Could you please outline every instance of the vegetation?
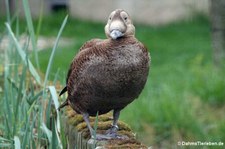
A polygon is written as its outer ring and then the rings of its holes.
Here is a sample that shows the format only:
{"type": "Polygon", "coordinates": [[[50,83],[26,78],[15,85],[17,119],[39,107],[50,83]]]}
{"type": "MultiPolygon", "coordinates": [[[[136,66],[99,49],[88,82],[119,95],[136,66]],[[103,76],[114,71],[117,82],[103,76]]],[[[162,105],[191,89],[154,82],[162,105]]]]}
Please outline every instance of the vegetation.
{"type": "MultiPolygon", "coordinates": [[[[212,57],[209,21],[206,17],[199,16],[188,21],[179,22],[165,26],[154,27],[136,24],[136,37],[148,47],[152,57],[151,68],[149,78],[144,90],[138,99],[133,102],[121,112],[121,119],[129,124],[136,131],[138,136],[145,144],[162,148],[176,148],[178,141],[200,141],[225,142],[225,119],[224,115],[225,107],[225,92],[224,94],[225,82],[224,77],[225,73],[224,69],[214,67],[212,61],[212,57]]],[[[104,31],[104,24],[85,21],[69,18],[65,27],[62,33],[62,37],[66,37],[71,39],[72,43],[63,47],[62,46],[47,48],[38,52],[38,58],[40,70],[35,69],[41,77],[42,84],[45,77],[46,85],[40,85],[27,64],[30,59],[33,64],[36,68],[35,52],[30,53],[27,49],[27,45],[22,45],[21,49],[27,56],[23,59],[18,55],[19,49],[18,44],[10,37],[9,53],[5,51],[4,60],[4,65],[1,60],[1,67],[3,79],[1,79],[0,84],[3,89],[0,99],[0,104],[2,108],[0,110],[0,146],[17,146],[19,143],[23,149],[25,146],[33,148],[40,146],[44,143],[48,146],[65,146],[65,140],[62,136],[54,141],[54,138],[59,136],[54,125],[58,121],[50,115],[56,113],[51,111],[51,103],[55,102],[52,98],[56,98],[54,92],[55,88],[53,85],[49,93],[46,92],[50,81],[54,86],[56,80],[64,84],[67,71],[70,63],[80,47],[84,42],[93,38],[105,38],[104,31]],[[46,100],[46,121],[42,121],[43,104],[46,100]],[[53,50],[54,54],[53,63],[49,64],[49,60],[53,50]],[[49,78],[46,70],[49,70],[49,78]],[[39,74],[46,74],[46,76],[39,74]]],[[[39,35],[47,37],[56,37],[58,33],[65,15],[43,18],[39,35]]],[[[3,23],[0,29],[11,37],[14,33],[18,39],[22,33],[26,33],[32,37],[29,33],[29,26],[26,25],[26,21],[15,19],[7,29],[3,23]]],[[[34,29],[38,28],[38,20],[33,21],[34,29]]],[[[219,148],[219,146],[204,146],[211,148],[219,148]]],[[[2,55],[4,51],[0,51],[2,55]]]]}

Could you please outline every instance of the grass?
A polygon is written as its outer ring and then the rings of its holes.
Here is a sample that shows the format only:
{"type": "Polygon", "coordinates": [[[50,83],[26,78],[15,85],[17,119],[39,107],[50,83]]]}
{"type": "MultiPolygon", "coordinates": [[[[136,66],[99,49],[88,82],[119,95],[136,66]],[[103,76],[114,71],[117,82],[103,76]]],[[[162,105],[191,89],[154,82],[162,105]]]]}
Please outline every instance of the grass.
{"type": "Polygon", "coordinates": [[[56,111],[59,106],[58,95],[57,95],[55,86],[49,85],[50,80],[48,79],[49,73],[48,73],[51,69],[52,60],[60,37],[67,20],[66,16],[59,30],[55,43],[51,53],[46,71],[47,71],[43,81],[34,65],[30,60],[28,48],[30,39],[32,42],[32,49],[36,59],[37,67],[39,66],[38,56],[36,44],[36,40],[37,36],[34,34],[34,30],[27,0],[23,0],[24,7],[26,18],[26,22],[29,35],[29,40],[22,45],[19,43],[20,31],[18,16],[15,16],[15,25],[16,31],[12,29],[12,25],[13,21],[9,12],[7,14],[7,19],[3,25],[4,31],[1,35],[1,40],[4,36],[8,39],[8,43],[4,49],[1,49],[1,58],[4,54],[3,60],[1,62],[1,81],[2,83],[0,84],[3,89],[3,96],[1,96],[0,101],[2,107],[0,111],[0,148],[17,148],[15,149],[26,148],[66,148],[66,145],[63,133],[59,134],[61,130],[59,121],[60,113],[51,111],[56,111]],[[48,90],[51,93],[47,93],[48,90]]]}
{"type": "MultiPolygon", "coordinates": [[[[165,26],[154,27],[136,24],[136,37],[148,47],[151,54],[152,60],[150,74],[145,88],[139,98],[124,109],[121,113],[120,119],[128,123],[136,131],[139,138],[146,144],[161,148],[177,148],[177,141],[208,141],[225,142],[225,120],[224,116],[225,106],[225,96],[224,92],[225,84],[223,77],[225,73],[224,69],[215,67],[212,62],[212,54],[210,34],[210,25],[208,19],[202,16],[198,16],[188,21],[178,22],[165,26]]],[[[74,42],[70,45],[63,47],[59,45],[54,54],[53,62],[49,73],[50,81],[56,78],[65,84],[65,77],[70,63],[79,48],[84,42],[93,38],[105,38],[104,31],[104,24],[101,23],[91,22],[68,18],[67,24],[62,34],[63,37],[71,38],[74,42]],[[56,71],[58,75],[55,77],[56,71]]],[[[34,117],[40,117],[34,112],[27,116],[26,111],[38,110],[40,104],[38,100],[34,100],[33,104],[27,105],[26,98],[17,92],[12,82],[8,81],[9,91],[5,91],[4,95],[8,95],[12,98],[15,91],[18,95],[17,98],[22,97],[19,110],[19,115],[27,117],[18,124],[28,123],[30,121],[35,124],[34,117]]],[[[49,19],[43,18],[39,34],[48,37],[56,37],[63,19],[65,15],[53,16],[49,19]]],[[[52,47],[38,52],[40,71],[45,75],[49,59],[52,52],[52,47]]],[[[13,136],[16,143],[18,141],[17,135],[20,138],[23,133],[28,133],[26,127],[21,127],[19,134],[11,135],[10,130],[3,131],[5,127],[1,124],[0,131],[3,135],[6,143],[11,144],[13,136]]],[[[19,32],[27,32],[25,21],[20,20],[19,32]]],[[[39,140],[47,140],[49,136],[39,130],[39,140]]],[[[15,105],[14,100],[9,100],[10,103],[5,103],[1,100],[0,102],[3,107],[15,105]]],[[[29,78],[26,73],[28,69],[23,65],[22,77],[29,78]]],[[[34,88],[31,83],[27,85],[22,83],[23,91],[26,92],[27,87],[34,88]]],[[[35,64],[35,53],[31,53],[28,58],[35,64]]],[[[9,76],[16,80],[21,81],[18,76],[9,76]]],[[[15,22],[11,26],[14,31],[17,27],[15,22]]],[[[30,93],[29,97],[31,98],[38,93],[30,93]]],[[[35,28],[38,20],[33,22],[35,28]]],[[[211,146],[211,148],[221,148],[218,146],[211,146]]],[[[9,111],[8,117],[13,113],[9,111]]],[[[4,30],[1,25],[0,31],[4,30]]],[[[32,138],[31,132],[28,136],[32,138]]],[[[43,129],[46,133],[48,129],[43,129]]],[[[204,147],[210,148],[209,145],[204,147]]],[[[9,69],[17,69],[9,67],[9,69]]],[[[56,137],[55,133],[52,137],[56,137]]],[[[4,118],[2,114],[1,119],[4,118]]]]}

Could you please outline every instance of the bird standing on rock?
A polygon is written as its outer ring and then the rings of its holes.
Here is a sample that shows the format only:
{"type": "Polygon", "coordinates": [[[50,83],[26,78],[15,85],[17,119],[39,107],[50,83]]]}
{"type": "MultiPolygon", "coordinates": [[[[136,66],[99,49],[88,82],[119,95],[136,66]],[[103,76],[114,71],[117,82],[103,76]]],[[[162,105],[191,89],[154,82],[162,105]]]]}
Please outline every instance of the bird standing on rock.
{"type": "Polygon", "coordinates": [[[93,39],[85,43],[80,49],[79,53],[74,58],[69,69],[66,82],[66,87],[61,91],[60,95],[67,91],[68,95],[67,99],[59,108],[59,109],[67,105],[71,106],[77,113],[82,114],[92,137],[94,136],[94,131],[89,122],[89,116],[96,116],[97,112],[101,115],[113,110],[113,123],[111,129],[107,131],[105,135],[97,134],[96,138],[99,140],[104,139],[121,138],[117,133],[118,128],[117,124],[121,110],[138,97],[143,89],[147,79],[150,63],[150,57],[148,51],[141,42],[138,41],[135,37],[135,28],[128,13],[121,9],[117,9],[110,14],[108,21],[105,27],[105,33],[108,39],[93,39]]]}

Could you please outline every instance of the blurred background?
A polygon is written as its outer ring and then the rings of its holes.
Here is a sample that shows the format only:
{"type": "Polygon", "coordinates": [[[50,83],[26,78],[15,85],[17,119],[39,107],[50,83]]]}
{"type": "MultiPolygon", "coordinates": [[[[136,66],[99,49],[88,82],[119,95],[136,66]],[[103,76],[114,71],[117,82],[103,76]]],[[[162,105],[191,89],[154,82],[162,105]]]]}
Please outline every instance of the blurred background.
{"type": "MultiPolygon", "coordinates": [[[[7,123],[11,122],[24,123],[23,116],[37,116],[35,115],[24,115],[22,108],[24,103],[29,111],[33,103],[38,105],[41,98],[36,98],[36,90],[31,81],[33,77],[29,74],[23,76],[26,83],[21,83],[21,74],[25,71],[23,65],[24,65],[17,52],[6,52],[19,47],[13,47],[12,39],[7,36],[8,31],[5,26],[5,22],[8,22],[19,43],[36,70],[40,76],[42,81],[46,79],[45,74],[49,72],[46,83],[53,84],[58,92],[64,84],[65,86],[65,78],[71,61],[83,43],[93,38],[105,38],[104,29],[108,16],[114,9],[121,8],[127,11],[130,15],[136,28],[136,38],[148,47],[152,60],[149,78],[144,90],[137,100],[132,103],[122,111],[120,119],[128,123],[137,134],[137,138],[145,144],[154,148],[190,148],[190,146],[177,146],[178,141],[225,142],[225,66],[225,0],[169,0],[143,0],[139,1],[131,0],[42,0],[25,0],[21,1],[13,0],[0,0],[0,73],[1,77],[0,82],[0,103],[2,107],[0,117],[1,121],[0,126],[0,137],[9,140],[15,136],[19,136],[19,140],[24,140],[24,136],[20,134],[26,129],[21,126],[8,125],[7,123]],[[68,13],[69,15],[68,20],[60,37],[58,45],[55,51],[53,61],[50,68],[48,69],[49,60],[58,33],[63,20],[68,13]],[[11,113],[16,115],[12,107],[16,107],[13,94],[6,89],[14,88],[15,84],[18,88],[13,92],[21,104],[18,109],[21,122],[15,118],[11,118],[7,113],[11,113]],[[33,94],[28,96],[33,100],[32,104],[28,104],[26,99],[19,89],[22,85],[23,94],[34,87],[33,94]],[[10,132],[10,127],[15,126],[17,131],[10,132]]],[[[199,146],[205,148],[224,148],[225,144],[222,146],[217,145],[211,146],[199,146]]]]}
{"type": "MultiPolygon", "coordinates": [[[[56,12],[61,11],[67,11],[71,17],[103,22],[105,22],[107,17],[110,12],[117,8],[122,8],[129,12],[133,19],[139,23],[146,24],[154,25],[163,24],[167,24],[179,20],[183,20],[194,16],[199,13],[206,15],[210,14],[209,13],[209,0],[200,0],[196,2],[195,0],[183,1],[185,0],[173,0],[169,1],[163,0],[144,0],[140,1],[130,0],[107,0],[109,1],[101,0],[94,1],[90,0],[86,1],[78,0],[44,0],[40,1],[34,0],[28,0],[31,7],[31,13],[34,18],[38,18],[40,15],[40,10],[43,15],[48,16],[56,12]]],[[[23,1],[9,0],[10,11],[15,13],[16,12],[23,16],[24,16],[23,5],[23,1]]],[[[1,0],[1,14],[6,14],[6,8],[4,4],[4,0],[1,0]]]]}

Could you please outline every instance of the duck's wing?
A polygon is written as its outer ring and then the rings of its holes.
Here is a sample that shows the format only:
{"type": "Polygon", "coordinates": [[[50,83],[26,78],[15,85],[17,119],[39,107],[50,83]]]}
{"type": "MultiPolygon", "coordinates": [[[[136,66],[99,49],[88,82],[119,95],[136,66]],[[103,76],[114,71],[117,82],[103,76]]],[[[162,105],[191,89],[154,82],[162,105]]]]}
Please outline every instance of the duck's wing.
{"type": "Polygon", "coordinates": [[[101,57],[106,50],[105,46],[107,42],[107,40],[103,40],[95,39],[86,43],[81,47],[80,52],[76,55],[71,64],[68,72],[67,79],[67,88],[70,92],[70,97],[75,96],[76,91],[79,87],[80,89],[80,84],[83,84],[83,82],[89,82],[87,81],[84,75],[86,74],[85,72],[95,63],[99,60],[96,59],[96,57],[101,57]]]}
{"type": "MultiPolygon", "coordinates": [[[[79,48],[79,52],[78,55],[81,51],[90,49],[94,46],[102,42],[104,40],[100,39],[93,39],[89,41],[88,41],[82,45],[80,49],[79,48]]],[[[72,72],[74,65],[73,67],[74,63],[74,59],[70,65],[67,75],[66,81],[66,85],[68,82],[68,80],[72,72]]],[[[67,92],[67,85],[61,90],[61,91],[59,95],[60,96],[66,92],[67,92]]]]}
{"type": "MultiPolygon", "coordinates": [[[[85,50],[90,50],[95,46],[99,44],[104,40],[101,39],[93,39],[89,41],[88,41],[82,45],[80,49],[79,48],[79,53],[76,55],[80,55],[82,54],[79,54],[85,50]]],[[[75,68],[77,64],[74,63],[77,63],[75,59],[77,56],[73,59],[73,60],[71,64],[70,65],[69,69],[67,73],[66,84],[68,83],[68,80],[74,68],[74,66],[75,68]]],[[[62,90],[59,95],[60,96],[66,92],[67,92],[67,84],[62,90]]]]}
{"type": "MultiPolygon", "coordinates": [[[[82,45],[80,49],[79,48],[79,53],[76,55],[80,55],[81,52],[85,50],[90,50],[95,46],[99,44],[104,40],[100,39],[93,39],[89,41],[88,41],[82,45]]],[[[73,68],[73,64],[74,66],[75,58],[78,56],[75,56],[71,64],[70,65],[69,69],[67,74],[66,83],[68,83],[69,76],[71,75],[73,68]]]]}
{"type": "MultiPolygon", "coordinates": [[[[104,40],[98,39],[93,39],[89,41],[88,41],[79,49],[79,53],[75,57],[70,65],[67,75],[66,81],[66,85],[61,91],[59,95],[60,96],[66,92],[68,91],[68,81],[72,74],[73,79],[71,79],[73,83],[72,83],[73,85],[76,82],[79,71],[80,70],[82,65],[83,65],[84,61],[86,61],[86,58],[88,58],[92,52],[88,52],[95,46],[101,43],[104,40]],[[86,54],[84,53],[89,53],[88,55],[84,56],[86,54]]],[[[69,103],[68,98],[66,101],[62,103],[58,109],[59,110],[65,106],[67,106],[69,103]]]]}

